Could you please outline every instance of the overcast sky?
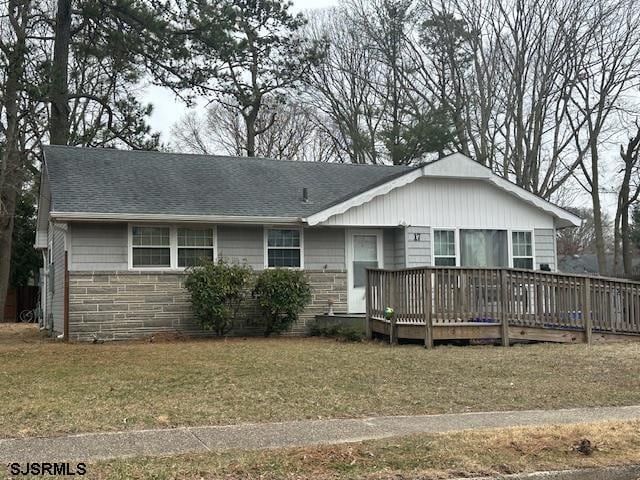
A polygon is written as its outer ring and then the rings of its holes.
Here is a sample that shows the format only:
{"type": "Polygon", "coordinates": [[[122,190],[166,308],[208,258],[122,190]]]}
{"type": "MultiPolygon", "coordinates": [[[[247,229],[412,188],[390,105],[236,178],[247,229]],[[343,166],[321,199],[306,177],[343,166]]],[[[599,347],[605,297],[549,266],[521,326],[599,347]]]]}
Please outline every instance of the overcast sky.
{"type": "MultiPolygon", "coordinates": [[[[187,111],[187,107],[179,100],[175,96],[169,89],[153,86],[147,86],[142,91],[140,100],[144,103],[151,103],[154,109],[149,122],[153,130],[161,133],[161,142],[166,143],[170,140],[170,133],[172,125],[187,111]]],[[[331,7],[339,4],[339,0],[293,0],[293,11],[303,11],[331,7]]],[[[206,99],[203,99],[199,102],[200,108],[206,103],[206,99]]]]}

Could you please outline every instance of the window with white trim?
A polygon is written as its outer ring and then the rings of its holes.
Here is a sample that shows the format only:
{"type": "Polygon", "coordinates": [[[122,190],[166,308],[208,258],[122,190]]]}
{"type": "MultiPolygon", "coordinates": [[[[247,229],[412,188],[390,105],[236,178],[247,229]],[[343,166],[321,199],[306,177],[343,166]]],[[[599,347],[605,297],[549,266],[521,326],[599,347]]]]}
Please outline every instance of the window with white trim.
{"type": "Polygon", "coordinates": [[[434,230],[434,262],[435,266],[456,266],[456,255],[455,232],[454,230],[434,230]]]}
{"type": "Polygon", "coordinates": [[[266,250],[267,268],[280,267],[301,268],[302,250],[301,229],[268,229],[266,235],[266,250]]]}
{"type": "Polygon", "coordinates": [[[214,233],[212,228],[177,228],[178,267],[188,267],[197,265],[203,259],[213,261],[214,257],[214,233]]]}
{"type": "Polygon", "coordinates": [[[171,267],[171,252],[170,227],[144,226],[134,226],[132,229],[132,266],[135,268],[152,268],[171,267]]]}
{"type": "Polygon", "coordinates": [[[161,268],[170,269],[185,268],[197,265],[201,259],[215,260],[215,253],[216,237],[215,226],[155,225],[130,225],[130,239],[129,260],[131,268],[138,269],[157,269],[161,268]]]}
{"type": "Polygon", "coordinates": [[[523,269],[534,269],[533,255],[532,236],[530,231],[512,231],[512,245],[513,267],[523,269]]]}

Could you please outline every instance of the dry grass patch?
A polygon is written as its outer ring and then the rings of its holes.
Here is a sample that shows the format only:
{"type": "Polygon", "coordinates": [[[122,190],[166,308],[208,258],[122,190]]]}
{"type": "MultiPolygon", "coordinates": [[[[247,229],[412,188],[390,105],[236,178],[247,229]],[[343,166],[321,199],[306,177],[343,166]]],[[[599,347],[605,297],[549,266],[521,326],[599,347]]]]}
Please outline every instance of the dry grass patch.
{"type": "Polygon", "coordinates": [[[0,438],[5,437],[176,426],[319,418],[593,406],[640,404],[640,344],[620,344],[588,347],[584,345],[536,345],[513,347],[439,347],[430,351],[418,346],[391,347],[380,344],[346,344],[324,339],[244,339],[150,343],[69,344],[41,341],[31,328],[23,338],[5,334],[5,325],[0,325],[0,396],[4,413],[0,417],[0,438]]]}
{"type": "Polygon", "coordinates": [[[139,459],[101,463],[89,467],[89,472],[100,479],[130,478],[135,479],[209,479],[218,478],[241,479],[257,478],[268,479],[311,479],[364,478],[380,480],[385,479],[441,479],[463,476],[479,476],[571,468],[587,468],[640,463],[640,422],[623,423],[602,423],[567,426],[492,430],[436,435],[422,435],[344,445],[252,452],[237,451],[180,456],[157,459],[139,459]],[[588,457],[574,449],[583,439],[589,439],[594,449],[588,457]]]}

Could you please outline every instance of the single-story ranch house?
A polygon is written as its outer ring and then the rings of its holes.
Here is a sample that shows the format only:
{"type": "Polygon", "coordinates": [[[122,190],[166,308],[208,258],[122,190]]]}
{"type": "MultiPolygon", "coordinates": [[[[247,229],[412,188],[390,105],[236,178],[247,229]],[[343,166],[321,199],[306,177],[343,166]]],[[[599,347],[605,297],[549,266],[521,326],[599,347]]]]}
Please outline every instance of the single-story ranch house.
{"type": "MultiPolygon", "coordinates": [[[[336,313],[363,313],[365,309],[364,287],[366,267],[400,268],[418,266],[499,266],[556,271],[557,267],[555,229],[580,225],[580,218],[492,173],[489,169],[458,153],[416,167],[293,162],[264,159],[50,146],[45,148],[39,203],[36,247],[42,250],[45,261],[44,314],[56,334],[74,340],[134,338],[160,332],[179,331],[195,335],[202,327],[192,318],[188,294],[182,286],[184,269],[203,257],[245,262],[255,270],[276,267],[302,268],[308,273],[314,298],[291,333],[302,333],[315,315],[326,312],[330,300],[336,313]]],[[[257,311],[247,309],[244,331],[256,326],[257,311]]]]}

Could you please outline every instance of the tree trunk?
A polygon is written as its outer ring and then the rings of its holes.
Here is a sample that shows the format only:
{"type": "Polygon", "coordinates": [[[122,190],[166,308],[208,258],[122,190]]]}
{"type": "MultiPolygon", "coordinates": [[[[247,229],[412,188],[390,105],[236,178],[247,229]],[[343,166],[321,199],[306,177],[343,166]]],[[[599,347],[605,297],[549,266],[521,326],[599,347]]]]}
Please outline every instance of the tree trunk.
{"type": "Polygon", "coordinates": [[[17,195],[22,186],[23,176],[18,138],[19,134],[18,122],[19,92],[26,52],[26,44],[24,30],[30,3],[26,2],[20,9],[18,5],[10,5],[10,15],[17,15],[11,20],[15,30],[16,41],[7,59],[9,65],[3,94],[6,120],[5,143],[0,171],[0,321],[4,319],[4,309],[9,285],[13,229],[17,195]]]}
{"type": "Polygon", "coordinates": [[[628,203],[622,213],[621,224],[622,246],[622,251],[623,269],[625,276],[629,277],[632,273],[631,248],[631,244],[629,226],[629,206],[628,203]]]}
{"type": "Polygon", "coordinates": [[[599,194],[599,185],[598,158],[597,143],[598,136],[592,134],[591,143],[591,166],[592,170],[591,175],[592,179],[591,192],[593,207],[593,213],[595,234],[596,252],[598,264],[598,270],[601,275],[607,274],[608,270],[605,253],[604,236],[600,197],[599,194]]]}
{"type": "Polygon", "coordinates": [[[255,148],[256,130],[257,110],[253,108],[248,114],[244,116],[245,123],[246,127],[246,155],[249,157],[255,157],[255,148]]]}
{"type": "Polygon", "coordinates": [[[621,215],[622,211],[620,205],[620,200],[619,200],[615,218],[614,221],[614,237],[613,241],[614,245],[613,261],[612,272],[617,275],[622,273],[622,263],[620,257],[621,253],[620,249],[621,239],[621,215]]]}
{"type": "Polygon", "coordinates": [[[71,36],[71,0],[58,0],[57,5],[53,61],[51,75],[51,89],[50,98],[51,104],[50,125],[50,144],[67,145],[70,136],[68,75],[69,51],[71,36]]]}
{"type": "MultiPolygon", "coordinates": [[[[2,202],[3,212],[0,216],[0,321],[4,321],[4,312],[7,295],[9,287],[13,231],[16,200],[16,194],[14,189],[7,189],[8,191],[4,192],[0,201],[2,202]]],[[[4,159],[7,160],[7,154],[4,159]]]]}

